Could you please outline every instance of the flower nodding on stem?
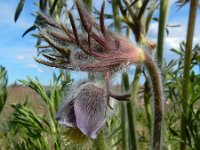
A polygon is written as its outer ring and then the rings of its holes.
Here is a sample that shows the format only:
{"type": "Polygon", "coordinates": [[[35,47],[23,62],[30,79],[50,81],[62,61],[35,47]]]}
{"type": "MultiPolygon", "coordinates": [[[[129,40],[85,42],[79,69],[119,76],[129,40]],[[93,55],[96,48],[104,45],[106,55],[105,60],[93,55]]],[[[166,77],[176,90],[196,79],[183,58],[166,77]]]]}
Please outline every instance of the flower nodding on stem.
{"type": "MultiPolygon", "coordinates": [[[[149,75],[151,79],[153,90],[155,110],[154,116],[153,145],[153,149],[157,150],[160,149],[161,132],[162,118],[162,98],[163,100],[161,81],[160,77],[159,72],[155,63],[147,51],[146,51],[133,45],[129,40],[110,31],[104,26],[104,11],[105,3],[103,3],[100,14],[100,24],[96,23],[88,14],[82,3],[78,0],[75,0],[81,24],[86,32],[79,31],[76,24],[78,23],[74,21],[73,15],[68,12],[71,24],[71,28],[63,24],[57,22],[49,18],[47,14],[39,12],[38,13],[41,17],[46,22],[45,26],[38,26],[40,32],[39,36],[48,43],[51,48],[49,51],[43,50],[40,51],[47,60],[36,59],[36,61],[45,65],[52,67],[82,71],[93,72],[108,72],[112,73],[117,70],[121,69],[123,66],[127,67],[127,65],[134,64],[144,64],[149,71],[149,75]]],[[[76,117],[76,123],[73,119],[69,118],[63,122],[67,122],[73,127],[78,127],[82,132],[91,137],[95,137],[90,133],[88,131],[88,127],[81,125],[85,125],[83,120],[80,119],[77,114],[81,114],[81,112],[78,112],[81,107],[85,108],[81,100],[75,100],[73,104],[71,104],[69,108],[73,108],[76,109],[75,112],[70,112],[76,117]]],[[[105,118],[101,118],[101,121],[97,126],[93,120],[94,124],[90,125],[91,130],[93,126],[94,128],[93,132],[96,134],[99,129],[103,124],[105,118]]],[[[108,94],[112,97],[119,99],[127,98],[127,96],[120,96],[109,93],[108,94]]],[[[89,84],[82,89],[90,87],[89,84]]],[[[95,89],[100,93],[103,91],[95,89]]],[[[101,107],[102,111],[105,111],[103,107],[101,107]]],[[[103,104],[98,103],[99,107],[103,104]]],[[[94,98],[93,101],[97,101],[94,98]]],[[[100,102],[103,102],[101,98],[100,102]]],[[[59,121],[63,121],[62,119],[59,121]]]]}
{"type": "Polygon", "coordinates": [[[152,141],[153,150],[160,150],[161,146],[162,127],[163,105],[163,93],[161,79],[159,71],[157,66],[151,56],[147,53],[146,52],[145,59],[145,65],[149,73],[151,84],[152,82],[153,93],[154,107],[153,130],[153,143],[152,141]]]}
{"type": "Polygon", "coordinates": [[[97,87],[90,83],[87,83],[80,85],[81,86],[72,93],[72,97],[69,98],[61,107],[58,113],[57,114],[56,118],[59,122],[59,123],[69,127],[77,128],[84,134],[89,137],[93,138],[93,139],[97,137],[97,135],[104,124],[105,123],[106,113],[106,105],[104,95],[105,97],[105,91],[102,89],[97,87]]]}

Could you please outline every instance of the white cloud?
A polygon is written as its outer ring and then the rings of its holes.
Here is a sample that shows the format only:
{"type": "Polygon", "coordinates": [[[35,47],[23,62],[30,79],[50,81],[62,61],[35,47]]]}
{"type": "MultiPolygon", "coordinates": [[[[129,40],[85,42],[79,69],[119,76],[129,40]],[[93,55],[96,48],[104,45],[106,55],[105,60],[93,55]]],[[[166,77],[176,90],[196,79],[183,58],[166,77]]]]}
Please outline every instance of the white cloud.
{"type": "Polygon", "coordinates": [[[2,57],[9,59],[14,59],[19,61],[19,60],[24,62],[26,65],[31,63],[35,61],[34,60],[33,57],[36,56],[37,53],[35,48],[31,45],[29,47],[25,45],[26,46],[20,46],[21,43],[19,41],[19,47],[18,45],[16,46],[9,45],[9,48],[7,45],[7,47],[3,45],[0,44],[0,50],[1,48],[4,53],[5,54],[2,54],[2,57]]]}
{"type": "Polygon", "coordinates": [[[24,56],[20,55],[19,55],[15,58],[18,60],[24,60],[26,58],[24,56]]]}
{"type": "Polygon", "coordinates": [[[41,73],[45,72],[40,68],[38,68],[37,71],[41,73]]]}
{"type": "Polygon", "coordinates": [[[38,66],[36,64],[32,63],[30,64],[28,64],[27,67],[30,68],[38,68],[38,66]]]}
{"type": "Polygon", "coordinates": [[[196,44],[200,44],[200,36],[198,35],[193,37],[195,38],[193,40],[195,45],[196,44]]]}
{"type": "Polygon", "coordinates": [[[42,73],[44,72],[43,69],[41,69],[38,65],[34,63],[31,63],[26,66],[27,68],[36,69],[37,72],[42,73]]]}
{"type": "Polygon", "coordinates": [[[180,42],[181,42],[182,39],[178,37],[166,37],[166,43],[167,47],[173,48],[177,48],[178,47],[180,42]]]}
{"type": "Polygon", "coordinates": [[[149,34],[153,36],[157,36],[158,32],[158,23],[156,22],[154,22],[150,24],[149,29],[149,34]]]}

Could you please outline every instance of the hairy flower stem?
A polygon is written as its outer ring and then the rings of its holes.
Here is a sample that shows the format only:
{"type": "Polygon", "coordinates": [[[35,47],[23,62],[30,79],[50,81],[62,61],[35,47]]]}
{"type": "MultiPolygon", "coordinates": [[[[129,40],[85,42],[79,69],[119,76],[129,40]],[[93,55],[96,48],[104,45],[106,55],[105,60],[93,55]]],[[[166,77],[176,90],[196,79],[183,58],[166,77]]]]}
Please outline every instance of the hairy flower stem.
{"type": "MultiPolygon", "coordinates": [[[[137,42],[138,43],[146,46],[150,46],[147,41],[145,37],[147,30],[148,32],[148,27],[146,30],[145,27],[145,22],[143,18],[143,13],[144,13],[147,6],[149,2],[148,0],[143,1],[143,4],[141,0],[137,1],[137,7],[140,8],[139,14],[137,16],[136,13],[132,8],[134,7],[129,7],[130,5],[130,1],[128,0],[126,0],[125,3],[128,8],[129,8],[128,10],[132,18],[132,20],[135,24],[131,26],[130,27],[134,33],[135,34],[135,38],[137,42]]],[[[134,92],[132,92],[131,101],[134,103],[136,99],[136,95],[138,88],[139,84],[138,84],[141,73],[141,66],[137,66],[134,78],[132,85],[132,90],[133,88],[134,92]]],[[[145,108],[147,113],[147,119],[149,123],[149,130],[151,130],[151,113],[150,100],[150,96],[149,97],[146,95],[150,95],[150,91],[149,92],[145,93],[144,97],[145,101],[145,108]]],[[[153,47],[152,49],[154,49],[153,47]]]]}
{"type": "Polygon", "coordinates": [[[185,52],[184,65],[184,76],[182,91],[182,97],[184,98],[182,102],[182,106],[183,110],[182,109],[181,124],[181,140],[184,141],[180,143],[180,148],[181,150],[185,150],[186,148],[186,136],[187,124],[188,110],[189,92],[190,73],[190,68],[192,51],[192,47],[194,31],[196,19],[197,10],[198,4],[198,0],[192,0],[190,3],[190,9],[188,26],[187,35],[186,48],[185,52]]]}
{"type": "Polygon", "coordinates": [[[147,51],[145,54],[145,59],[146,57],[145,63],[144,61],[146,67],[149,72],[150,77],[152,85],[153,91],[154,106],[153,131],[153,138],[152,142],[153,150],[160,150],[161,142],[161,138],[162,120],[162,114],[163,109],[162,99],[163,99],[162,88],[160,75],[157,67],[154,61],[148,53],[147,51]]]}

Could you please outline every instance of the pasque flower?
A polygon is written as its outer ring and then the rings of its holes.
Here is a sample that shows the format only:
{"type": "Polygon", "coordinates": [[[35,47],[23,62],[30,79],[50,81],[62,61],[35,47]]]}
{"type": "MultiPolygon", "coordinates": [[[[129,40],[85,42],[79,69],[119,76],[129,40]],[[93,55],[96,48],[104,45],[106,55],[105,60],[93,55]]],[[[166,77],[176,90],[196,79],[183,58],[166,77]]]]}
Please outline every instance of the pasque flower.
{"type": "Polygon", "coordinates": [[[97,87],[91,83],[86,83],[79,86],[74,93],[71,93],[71,95],[64,105],[62,106],[57,114],[56,118],[59,122],[61,124],[66,125],[66,126],[80,129],[85,135],[90,137],[92,138],[96,138],[99,131],[104,124],[105,123],[106,113],[106,111],[105,90],[102,89],[97,87]]]}
{"type": "Polygon", "coordinates": [[[106,91],[104,92],[100,89],[90,84],[84,85],[77,89],[76,93],[70,102],[65,105],[59,112],[57,117],[60,122],[70,126],[78,128],[85,134],[91,137],[95,137],[105,120],[105,105],[103,99],[103,94],[108,102],[110,96],[119,100],[128,99],[131,94],[119,95],[114,95],[109,90],[109,77],[111,73],[124,67],[126,67],[130,64],[143,64],[147,69],[152,83],[154,102],[153,148],[154,149],[160,149],[162,114],[162,89],[160,75],[157,66],[147,51],[144,50],[133,45],[130,41],[125,38],[107,30],[104,25],[104,9],[105,3],[101,6],[100,21],[98,25],[87,13],[82,4],[77,0],[76,4],[82,25],[86,32],[78,32],[74,19],[71,13],[69,12],[69,16],[71,27],[66,26],[51,19],[45,14],[38,12],[42,19],[43,17],[43,22],[46,22],[46,25],[37,25],[40,32],[38,36],[50,45],[39,48],[44,48],[46,49],[40,51],[48,61],[37,59],[35,60],[38,62],[51,67],[81,71],[96,72],[103,72],[105,75],[106,91]],[[91,115],[87,116],[90,111],[94,112],[94,116],[91,115]],[[99,105],[96,110],[94,111],[92,107],[99,105]],[[84,92],[95,96],[84,95],[84,92]],[[50,48],[47,52],[46,48],[50,48]],[[94,121],[99,118],[99,121],[94,121]]]}

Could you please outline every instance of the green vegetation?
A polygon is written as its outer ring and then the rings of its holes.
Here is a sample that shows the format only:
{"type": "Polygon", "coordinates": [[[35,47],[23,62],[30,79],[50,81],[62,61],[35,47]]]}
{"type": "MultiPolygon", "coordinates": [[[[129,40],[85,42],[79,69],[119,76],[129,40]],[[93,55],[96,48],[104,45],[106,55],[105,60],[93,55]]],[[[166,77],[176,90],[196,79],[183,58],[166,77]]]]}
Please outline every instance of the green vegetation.
{"type": "MultiPolygon", "coordinates": [[[[77,0],[70,9],[66,0],[39,0],[37,4],[39,12],[36,15],[35,24],[28,29],[23,35],[24,36],[33,30],[38,29],[39,33],[34,35],[37,39],[36,46],[38,49],[38,55],[41,55],[49,61],[46,61],[35,58],[36,61],[51,67],[61,68],[59,75],[53,75],[53,80],[49,87],[44,87],[37,78],[35,79],[19,80],[20,85],[15,85],[11,87],[7,87],[7,73],[4,67],[0,67],[0,111],[1,115],[0,130],[0,145],[1,149],[22,150],[39,149],[37,150],[86,149],[104,150],[111,149],[121,149],[125,150],[134,149],[156,149],[154,150],[164,149],[168,150],[175,149],[179,149],[183,150],[188,149],[199,150],[200,134],[200,73],[199,69],[200,65],[200,45],[192,45],[198,5],[199,0],[180,2],[182,8],[186,3],[190,3],[190,9],[186,42],[181,42],[178,49],[172,47],[171,50],[178,58],[171,60],[167,64],[163,57],[163,51],[169,4],[169,0],[153,1],[155,0],[112,0],[108,3],[103,2],[101,10],[94,8],[92,0],[82,0],[87,7],[86,11],[77,0]],[[81,129],[83,129],[74,116],[81,101],[77,95],[81,95],[82,100],[88,96],[90,100],[86,100],[87,106],[92,107],[95,99],[102,98],[107,102],[106,113],[106,120],[96,139],[89,138],[81,129]],[[126,72],[127,66],[122,63],[121,57],[129,53],[125,50],[121,53],[120,57],[116,56],[116,52],[110,53],[113,49],[120,52],[120,47],[127,44],[125,40],[116,36],[104,26],[108,19],[110,29],[115,31],[129,38],[131,33],[134,35],[136,43],[144,49],[144,53],[136,56],[140,58],[140,62],[136,67],[135,75],[131,75],[126,72]],[[97,74],[101,84],[105,84],[103,96],[94,88],[89,90],[97,93],[97,97],[92,99],[87,95],[82,95],[80,90],[72,96],[75,81],[72,81],[67,68],[88,71],[90,75],[87,82],[92,82],[96,87],[95,79],[97,74]],[[158,22],[159,26],[157,50],[155,53],[156,45],[147,36],[153,15],[157,8],[160,8],[158,22]],[[63,116],[68,124],[73,123],[75,118],[75,128],[71,128],[60,125],[56,119],[56,114],[65,103],[67,97],[72,99],[73,109],[69,101],[66,105],[69,111],[64,112],[63,116]],[[117,94],[110,93],[110,80],[112,73],[123,66],[124,68],[122,75],[121,84],[114,87],[112,92],[117,94]],[[18,97],[17,92],[13,95],[11,93],[15,90],[22,88],[27,91],[31,89],[32,94],[24,95],[17,102],[18,97]],[[112,7],[112,14],[104,12],[105,4],[112,7]],[[142,75],[145,79],[144,85],[140,85],[139,80],[142,75]],[[78,9],[79,16],[72,15],[71,11],[75,11],[78,9]],[[93,21],[88,14],[92,15],[100,25],[93,21]],[[74,44],[76,50],[78,48],[83,49],[84,53],[73,49],[74,44]],[[152,56],[157,53],[156,61],[153,61],[152,56]],[[61,18],[66,18],[66,23],[62,22],[61,18]],[[160,76],[157,68],[160,68],[160,76]],[[4,115],[7,115],[7,119],[4,119],[4,115]],[[56,23],[60,20],[62,24],[56,23]],[[111,47],[108,53],[107,48],[111,47]],[[113,98],[117,99],[113,103],[113,98]],[[162,82],[163,90],[160,83],[162,82]],[[112,55],[112,59],[108,56],[112,55]],[[160,79],[162,75],[162,81],[160,79]],[[164,100],[162,94],[164,94],[164,100]]],[[[20,0],[14,18],[16,22],[23,8],[26,4],[25,0],[20,0]]],[[[95,106],[94,116],[89,110],[87,115],[101,118],[102,116],[95,116],[96,110],[104,110],[99,106],[95,106]]],[[[83,106],[80,109],[86,108],[83,106]]]]}
{"type": "Polygon", "coordinates": [[[6,90],[7,86],[6,88],[8,79],[7,75],[7,72],[5,68],[1,66],[0,67],[0,113],[1,113],[3,109],[6,102],[7,96],[7,88],[6,90]]]}

